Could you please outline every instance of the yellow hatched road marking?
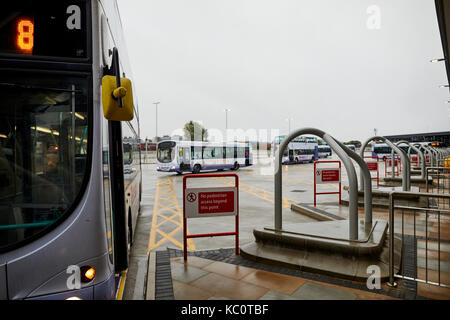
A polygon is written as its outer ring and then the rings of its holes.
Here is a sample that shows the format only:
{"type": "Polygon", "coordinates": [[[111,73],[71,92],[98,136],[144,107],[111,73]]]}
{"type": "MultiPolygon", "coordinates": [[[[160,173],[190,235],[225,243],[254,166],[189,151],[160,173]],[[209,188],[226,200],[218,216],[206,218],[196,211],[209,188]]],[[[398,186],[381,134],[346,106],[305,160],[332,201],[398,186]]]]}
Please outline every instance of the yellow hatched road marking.
{"type": "MultiPolygon", "coordinates": [[[[256,197],[271,203],[273,204],[274,202],[274,193],[270,191],[260,188],[241,182],[239,182],[239,190],[250,194],[256,197]]],[[[298,200],[290,199],[292,198],[283,197],[283,208],[290,208],[292,203],[299,203],[299,201],[298,200]]],[[[234,185],[234,181],[224,178],[214,178],[217,180],[223,183],[231,186],[234,185]]]]}
{"type": "MultiPolygon", "coordinates": [[[[178,247],[183,248],[182,242],[174,238],[174,236],[178,231],[182,231],[183,225],[183,214],[176,197],[171,178],[167,177],[165,179],[161,179],[157,181],[153,214],[147,254],[167,242],[170,242],[178,247]],[[162,231],[159,227],[164,226],[172,230],[166,232],[162,231]],[[162,238],[158,241],[155,241],[158,233],[162,238]],[[163,221],[157,222],[162,219],[163,221]]],[[[193,239],[188,239],[188,250],[195,250],[195,245],[193,239]]]]}

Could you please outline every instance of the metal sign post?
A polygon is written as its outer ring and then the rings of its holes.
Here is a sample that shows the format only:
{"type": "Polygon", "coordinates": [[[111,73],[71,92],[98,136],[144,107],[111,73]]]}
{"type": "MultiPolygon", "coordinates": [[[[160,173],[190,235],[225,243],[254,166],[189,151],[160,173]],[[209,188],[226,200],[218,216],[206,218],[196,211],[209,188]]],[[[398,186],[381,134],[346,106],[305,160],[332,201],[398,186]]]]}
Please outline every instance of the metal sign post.
{"type": "Polygon", "coordinates": [[[410,158],[412,165],[413,163],[415,167],[419,167],[419,156],[417,155],[411,155],[410,158]]]}
{"type": "Polygon", "coordinates": [[[186,175],[183,179],[183,240],[184,260],[187,261],[187,239],[192,238],[227,236],[235,236],[235,254],[239,256],[239,178],[237,174],[206,174],[202,175],[186,175]],[[194,218],[218,217],[235,216],[235,231],[222,233],[196,234],[187,235],[187,218],[194,218]],[[187,180],[197,178],[213,178],[216,177],[231,177],[235,178],[235,187],[208,188],[187,188],[187,180]]]}
{"type": "Polygon", "coordinates": [[[363,157],[366,159],[373,159],[377,161],[375,162],[366,162],[368,167],[369,171],[376,171],[377,173],[377,175],[375,179],[373,176],[372,180],[376,180],[377,182],[377,188],[379,188],[379,170],[378,157],[363,157]]]}
{"type": "Polygon", "coordinates": [[[317,195],[338,194],[339,196],[339,204],[341,204],[341,161],[316,161],[314,164],[314,206],[316,206],[316,201],[317,195]],[[339,183],[339,192],[317,192],[317,184],[332,184],[334,183],[339,183]],[[339,163],[339,168],[317,168],[317,165],[321,163],[339,163]]]}
{"type": "Polygon", "coordinates": [[[385,177],[387,177],[388,173],[387,169],[388,167],[392,167],[394,171],[393,175],[399,176],[399,175],[401,171],[401,167],[400,169],[401,164],[400,159],[397,157],[395,157],[394,163],[392,163],[392,159],[391,157],[389,158],[386,157],[385,162],[385,177]]]}

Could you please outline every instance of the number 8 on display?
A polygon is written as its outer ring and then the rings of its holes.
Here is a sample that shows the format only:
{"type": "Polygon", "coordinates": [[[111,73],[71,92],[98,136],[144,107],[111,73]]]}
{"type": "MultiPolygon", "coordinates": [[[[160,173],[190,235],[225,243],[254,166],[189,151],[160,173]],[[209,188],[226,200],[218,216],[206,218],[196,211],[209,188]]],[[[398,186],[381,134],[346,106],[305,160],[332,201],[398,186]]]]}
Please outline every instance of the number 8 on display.
{"type": "Polygon", "coordinates": [[[34,44],[34,26],[33,22],[27,19],[21,19],[18,23],[18,34],[17,41],[18,47],[22,50],[30,52],[32,51],[34,44]]]}

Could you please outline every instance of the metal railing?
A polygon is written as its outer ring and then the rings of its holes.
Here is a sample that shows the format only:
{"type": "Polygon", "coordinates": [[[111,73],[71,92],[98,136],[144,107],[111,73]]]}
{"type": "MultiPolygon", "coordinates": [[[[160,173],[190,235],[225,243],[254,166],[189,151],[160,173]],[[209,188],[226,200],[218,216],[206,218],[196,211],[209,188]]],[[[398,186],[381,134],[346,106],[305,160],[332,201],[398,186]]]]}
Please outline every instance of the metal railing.
{"type": "Polygon", "coordinates": [[[450,268],[448,261],[440,261],[450,253],[450,240],[449,231],[445,229],[450,227],[450,209],[442,208],[436,200],[443,200],[446,204],[450,199],[450,194],[421,193],[405,192],[393,192],[390,194],[389,209],[389,285],[396,286],[394,278],[398,278],[442,287],[450,288],[449,274],[450,268]],[[399,271],[395,274],[394,267],[394,257],[395,249],[401,249],[401,265],[399,271]],[[419,206],[416,201],[414,206],[404,202],[404,198],[421,199],[419,206]],[[401,238],[401,248],[394,248],[394,237],[401,238]],[[401,197],[403,201],[401,205],[396,205],[396,201],[401,197]]]}
{"type": "MultiPolygon", "coordinates": [[[[450,194],[450,168],[440,167],[428,167],[425,174],[426,184],[426,193],[434,193],[448,195],[450,194]],[[432,183],[429,182],[429,177],[432,177],[432,183]]],[[[437,199],[437,204],[435,205],[440,208],[450,209],[450,201],[445,201],[445,199],[437,199]]]]}

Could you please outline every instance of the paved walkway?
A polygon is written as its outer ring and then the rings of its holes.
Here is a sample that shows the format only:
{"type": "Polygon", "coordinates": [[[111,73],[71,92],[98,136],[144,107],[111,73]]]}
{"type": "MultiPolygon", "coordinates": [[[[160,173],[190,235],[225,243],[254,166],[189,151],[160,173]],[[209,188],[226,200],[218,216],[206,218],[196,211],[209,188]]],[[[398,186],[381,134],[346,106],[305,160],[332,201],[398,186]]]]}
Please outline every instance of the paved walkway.
{"type": "Polygon", "coordinates": [[[184,263],[183,257],[171,259],[171,267],[174,296],[175,300],[195,300],[220,299],[243,300],[347,300],[368,299],[373,300],[396,299],[388,296],[326,283],[288,275],[215,261],[193,256],[188,258],[188,262],[184,263]]]}
{"type": "Polygon", "coordinates": [[[364,282],[362,283],[273,266],[269,266],[246,260],[233,254],[233,249],[224,249],[198,252],[190,252],[186,264],[182,256],[182,251],[177,249],[156,252],[155,271],[156,277],[155,286],[156,290],[154,298],[158,300],[172,299],[179,300],[215,300],[219,299],[240,300],[374,300],[415,299],[416,293],[403,288],[393,289],[383,284],[381,290],[369,290],[364,282]]]}

